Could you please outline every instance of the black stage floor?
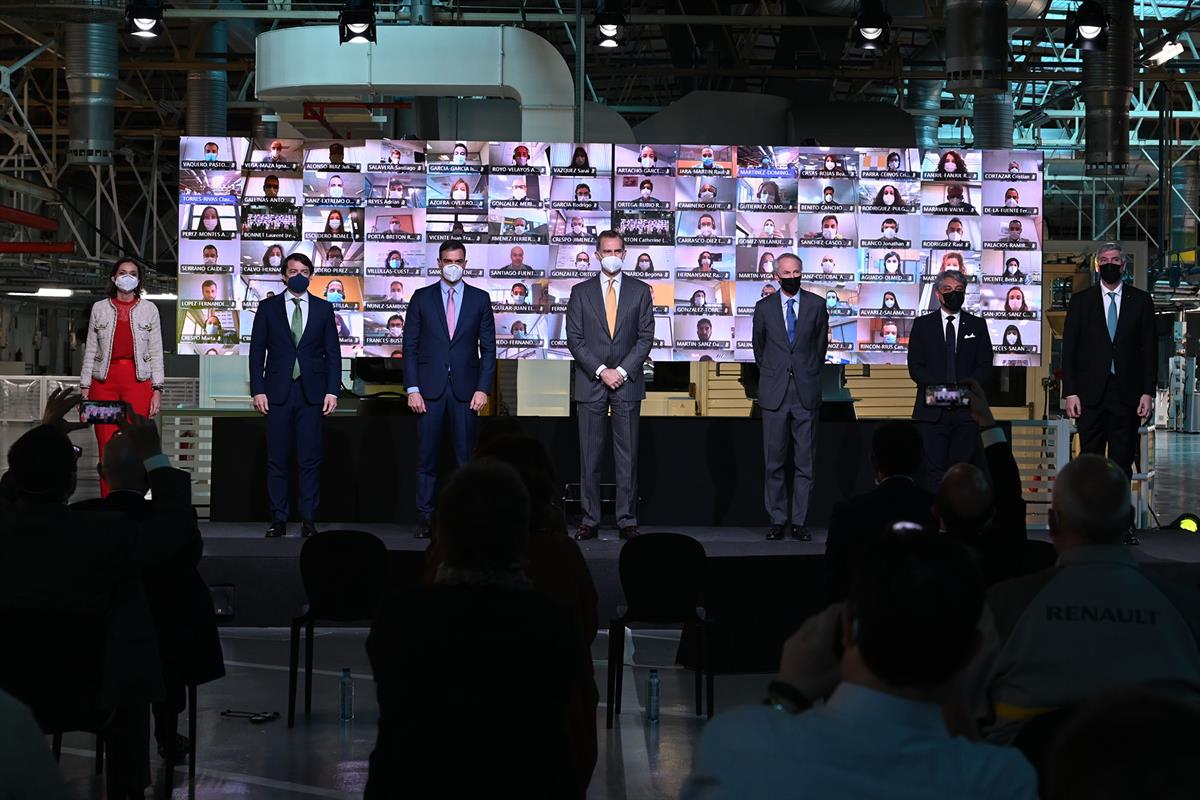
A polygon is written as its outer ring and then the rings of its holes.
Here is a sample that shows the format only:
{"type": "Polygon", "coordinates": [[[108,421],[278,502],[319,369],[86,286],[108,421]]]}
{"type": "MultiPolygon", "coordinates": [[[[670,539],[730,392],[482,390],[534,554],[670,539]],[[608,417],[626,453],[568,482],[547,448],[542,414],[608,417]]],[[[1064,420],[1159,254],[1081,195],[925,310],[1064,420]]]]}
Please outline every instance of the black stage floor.
{"type": "MultiPolygon", "coordinates": [[[[291,525],[286,539],[265,539],[262,523],[205,522],[201,524],[206,551],[200,569],[209,586],[219,586],[232,597],[234,616],[225,623],[238,626],[285,626],[305,601],[297,562],[304,539],[299,538],[299,525],[291,525]]],[[[815,584],[822,581],[825,531],[812,528],[813,542],[765,541],[765,529],[742,527],[679,527],[645,526],[642,532],[671,531],[684,533],[700,540],[713,563],[723,565],[718,574],[739,582],[754,579],[750,573],[764,571],[782,580],[787,563],[786,579],[815,584]]],[[[1154,563],[1154,568],[1195,584],[1200,584],[1200,537],[1182,533],[1143,532],[1135,553],[1140,560],[1154,563]]],[[[600,596],[600,615],[603,622],[615,615],[622,600],[617,562],[622,543],[613,528],[601,529],[601,539],[580,543],[600,596]]],[[[420,554],[429,543],[413,537],[411,526],[373,523],[320,524],[323,531],[344,527],[368,531],[381,537],[404,573],[420,567],[420,554]]],[[[819,603],[822,586],[800,587],[796,603],[819,603]]],[[[1049,541],[1045,532],[1033,532],[1031,538],[1049,541]]]]}

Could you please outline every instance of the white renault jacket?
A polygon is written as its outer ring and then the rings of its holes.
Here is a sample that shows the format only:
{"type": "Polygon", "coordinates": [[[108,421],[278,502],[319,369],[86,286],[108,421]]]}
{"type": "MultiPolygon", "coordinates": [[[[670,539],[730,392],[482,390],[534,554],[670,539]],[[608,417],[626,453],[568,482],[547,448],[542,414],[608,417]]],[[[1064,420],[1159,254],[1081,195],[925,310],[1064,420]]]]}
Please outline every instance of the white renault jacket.
{"type": "MultiPolygon", "coordinates": [[[[134,359],[137,379],[141,381],[150,380],[153,386],[160,387],[164,384],[164,364],[159,312],[152,302],[141,300],[131,307],[130,320],[133,331],[134,359]]],[[[114,333],[117,322],[117,310],[108,298],[95,303],[92,308],[80,379],[80,388],[89,388],[93,380],[105,381],[109,370],[114,333]]]]}

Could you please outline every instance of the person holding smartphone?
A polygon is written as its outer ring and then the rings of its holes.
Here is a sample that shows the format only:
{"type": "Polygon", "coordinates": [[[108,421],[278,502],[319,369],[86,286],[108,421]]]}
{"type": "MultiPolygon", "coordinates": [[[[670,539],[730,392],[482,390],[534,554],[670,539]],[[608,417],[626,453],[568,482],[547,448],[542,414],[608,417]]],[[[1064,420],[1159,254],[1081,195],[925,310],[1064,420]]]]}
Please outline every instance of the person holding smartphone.
{"type": "MultiPolygon", "coordinates": [[[[119,258],[111,268],[107,297],[92,306],[80,378],[80,388],[84,401],[124,401],[130,414],[145,417],[156,417],[161,407],[161,395],[165,379],[160,314],[153,303],[141,301],[142,283],[139,264],[130,258],[119,258]]],[[[104,423],[94,425],[99,451],[103,452],[117,429],[116,424],[104,423]]],[[[107,480],[100,478],[101,497],[106,497],[109,490],[107,480]]]]}

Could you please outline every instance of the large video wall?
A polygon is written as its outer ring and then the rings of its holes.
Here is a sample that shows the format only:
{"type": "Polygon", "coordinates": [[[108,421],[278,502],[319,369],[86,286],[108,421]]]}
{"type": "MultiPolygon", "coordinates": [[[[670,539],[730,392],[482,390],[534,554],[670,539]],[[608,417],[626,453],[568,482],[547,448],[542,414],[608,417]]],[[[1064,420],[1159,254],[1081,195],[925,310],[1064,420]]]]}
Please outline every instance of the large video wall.
{"type": "Polygon", "coordinates": [[[334,302],[344,356],[396,356],[402,349],[404,316],[413,290],[438,280],[437,251],[443,240],[459,239],[468,246],[466,281],[489,292],[495,313],[500,358],[568,359],[564,313],[573,286],[599,272],[594,236],[608,227],[623,232],[627,249],[625,269],[652,286],[656,322],[653,360],[752,361],[751,324],[755,302],[777,291],[772,262],[786,252],[802,258],[804,289],[824,298],[829,312],[828,363],[904,364],[912,320],[938,306],[932,283],[942,269],[958,268],[968,276],[967,309],[986,318],[998,364],[1029,366],[1040,364],[1042,158],[1040,152],[871,148],[809,148],[754,145],[623,145],[523,142],[375,140],[290,140],[184,137],[180,148],[179,352],[206,355],[246,353],[258,302],[283,290],[279,264],[288,253],[304,252],[318,267],[311,291],[334,302]]]}

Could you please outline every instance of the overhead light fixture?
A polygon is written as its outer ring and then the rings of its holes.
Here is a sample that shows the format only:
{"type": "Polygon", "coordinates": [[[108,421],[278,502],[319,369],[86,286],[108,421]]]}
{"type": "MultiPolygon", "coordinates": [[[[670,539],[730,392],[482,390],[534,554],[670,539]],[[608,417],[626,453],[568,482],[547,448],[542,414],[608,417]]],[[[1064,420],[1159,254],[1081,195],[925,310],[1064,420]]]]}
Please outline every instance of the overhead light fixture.
{"type": "Polygon", "coordinates": [[[1103,51],[1107,49],[1107,41],[1110,24],[1109,18],[1101,4],[1093,0],[1083,0],[1073,13],[1069,13],[1063,43],[1068,47],[1075,47],[1083,51],[1103,51]]]}
{"type": "Polygon", "coordinates": [[[163,9],[161,0],[129,0],[126,7],[125,21],[127,34],[141,38],[156,38],[161,31],[163,19],[163,9]]]}
{"type": "Polygon", "coordinates": [[[1184,46],[1176,40],[1165,40],[1157,51],[1150,55],[1145,59],[1144,64],[1148,66],[1161,66],[1180,55],[1184,52],[1184,46]]]}
{"type": "Polygon", "coordinates": [[[373,0],[347,0],[338,17],[339,39],[339,44],[367,44],[376,42],[376,10],[373,0]]]}
{"type": "Polygon", "coordinates": [[[620,7],[620,0],[598,0],[596,13],[594,17],[597,43],[599,47],[608,49],[617,48],[620,44],[626,22],[620,7]]]}
{"type": "Polygon", "coordinates": [[[1189,533],[1195,533],[1200,532],[1200,517],[1195,514],[1185,513],[1180,515],[1166,527],[1171,530],[1176,530],[1189,533]]]}
{"type": "Polygon", "coordinates": [[[48,287],[40,287],[36,292],[27,292],[11,291],[6,294],[13,296],[36,297],[47,298],[70,298],[73,294],[73,290],[68,288],[48,287]]]}
{"type": "Polygon", "coordinates": [[[852,37],[854,45],[860,49],[869,50],[882,50],[887,48],[890,40],[891,17],[885,8],[882,0],[862,0],[859,13],[852,28],[852,37]]]}

